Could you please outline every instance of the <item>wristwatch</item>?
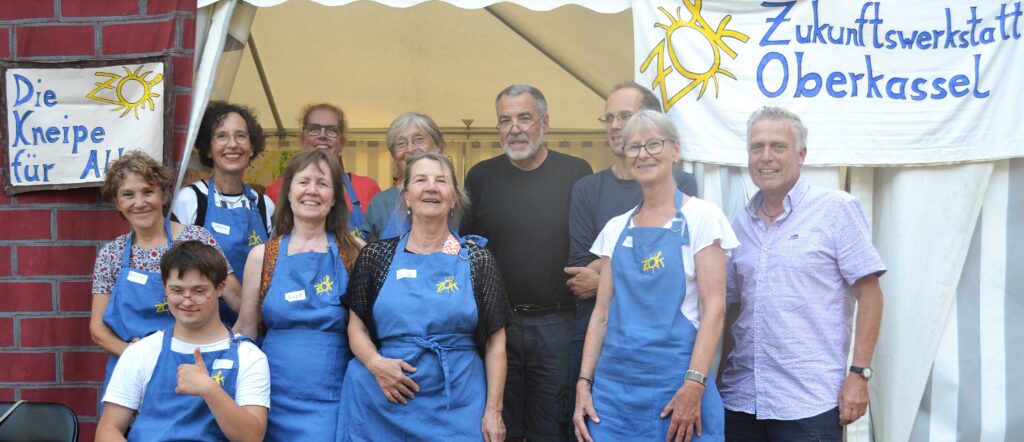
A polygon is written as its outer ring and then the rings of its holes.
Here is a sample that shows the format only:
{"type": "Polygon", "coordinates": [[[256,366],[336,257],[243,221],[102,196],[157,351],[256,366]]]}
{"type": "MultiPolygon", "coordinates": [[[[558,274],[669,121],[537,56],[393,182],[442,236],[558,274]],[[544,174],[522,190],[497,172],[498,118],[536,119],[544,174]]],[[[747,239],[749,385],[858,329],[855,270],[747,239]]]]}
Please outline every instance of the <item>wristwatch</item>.
{"type": "Polygon", "coordinates": [[[860,367],[851,365],[849,369],[850,372],[854,373],[859,375],[866,380],[870,380],[874,370],[870,367],[860,367]]]}

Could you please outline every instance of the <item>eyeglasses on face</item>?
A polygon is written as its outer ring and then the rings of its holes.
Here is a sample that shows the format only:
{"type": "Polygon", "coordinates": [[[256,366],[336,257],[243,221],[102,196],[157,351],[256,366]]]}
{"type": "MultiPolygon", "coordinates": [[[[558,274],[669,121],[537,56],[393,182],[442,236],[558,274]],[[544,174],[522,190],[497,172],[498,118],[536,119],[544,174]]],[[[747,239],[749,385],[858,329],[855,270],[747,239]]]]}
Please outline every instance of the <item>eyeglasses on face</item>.
{"type": "Polygon", "coordinates": [[[213,139],[216,144],[223,145],[228,144],[231,139],[234,138],[235,142],[240,144],[244,144],[250,142],[250,137],[248,132],[239,131],[232,135],[231,133],[227,132],[218,132],[213,135],[213,139]]]}
{"type": "Polygon", "coordinates": [[[186,299],[190,299],[193,304],[200,305],[204,304],[213,298],[212,291],[200,291],[188,293],[172,289],[166,292],[166,296],[169,301],[177,304],[182,302],[186,299]]]}
{"type": "Polygon", "coordinates": [[[665,143],[670,140],[660,139],[653,139],[644,144],[636,143],[628,144],[624,146],[623,150],[626,157],[632,159],[636,158],[639,156],[642,149],[646,150],[651,156],[659,155],[663,150],[665,143]]]}
{"type": "Polygon", "coordinates": [[[622,111],[617,114],[608,113],[598,118],[598,121],[606,125],[610,125],[614,124],[615,120],[617,119],[624,124],[633,116],[633,113],[628,111],[622,111]]]}
{"type": "Polygon", "coordinates": [[[421,148],[427,145],[429,138],[422,134],[416,134],[409,139],[403,138],[400,139],[395,142],[395,149],[398,151],[402,151],[406,150],[411,146],[421,148]]]}
{"type": "Polygon", "coordinates": [[[335,138],[339,137],[342,131],[341,127],[337,125],[322,125],[313,123],[305,124],[304,130],[307,135],[312,136],[319,136],[322,132],[326,132],[327,137],[331,138],[335,138]]]}
{"type": "Polygon", "coordinates": [[[511,117],[501,117],[496,127],[500,132],[505,133],[510,132],[512,128],[516,128],[521,132],[529,131],[535,124],[543,118],[535,118],[531,115],[525,114],[520,116],[516,119],[512,119],[511,117]]]}

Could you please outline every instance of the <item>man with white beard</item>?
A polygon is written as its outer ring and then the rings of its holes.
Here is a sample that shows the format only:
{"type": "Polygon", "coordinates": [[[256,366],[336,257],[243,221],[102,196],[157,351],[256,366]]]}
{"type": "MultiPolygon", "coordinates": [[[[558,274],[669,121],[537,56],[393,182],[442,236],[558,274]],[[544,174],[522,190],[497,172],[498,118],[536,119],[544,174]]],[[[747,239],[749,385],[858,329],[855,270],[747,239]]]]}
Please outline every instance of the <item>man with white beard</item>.
{"type": "Polygon", "coordinates": [[[503,413],[509,439],[526,438],[531,441],[565,440],[568,423],[564,412],[567,390],[568,359],[575,304],[573,296],[566,284],[568,277],[562,270],[569,254],[569,204],[573,185],[578,179],[591,174],[592,168],[584,160],[548,149],[544,141],[549,125],[546,100],[540,91],[529,85],[512,85],[500,92],[496,98],[497,128],[505,154],[480,162],[470,170],[466,179],[471,201],[468,217],[462,227],[463,233],[478,234],[490,240],[487,245],[497,259],[513,313],[512,322],[506,327],[508,364],[503,413]]]}

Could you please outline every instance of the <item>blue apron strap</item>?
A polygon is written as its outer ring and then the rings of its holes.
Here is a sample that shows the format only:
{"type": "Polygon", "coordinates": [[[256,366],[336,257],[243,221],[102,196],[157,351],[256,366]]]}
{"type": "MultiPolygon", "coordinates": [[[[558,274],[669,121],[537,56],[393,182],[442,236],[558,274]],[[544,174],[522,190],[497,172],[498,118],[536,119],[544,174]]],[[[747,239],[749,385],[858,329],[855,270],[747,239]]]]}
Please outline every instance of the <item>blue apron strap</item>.
{"type": "Polygon", "coordinates": [[[688,224],[682,210],[683,200],[684,196],[682,192],[677,189],[675,197],[675,203],[677,210],[675,218],[672,220],[671,229],[674,232],[681,232],[681,241],[682,245],[686,246],[690,245],[690,239],[689,235],[688,224]]]}
{"type": "Polygon", "coordinates": [[[359,237],[365,237],[363,231],[366,225],[365,217],[362,211],[359,199],[348,173],[343,173],[342,176],[346,188],[346,192],[352,204],[353,209],[350,214],[350,220],[354,231],[358,232],[359,237]]]}
{"type": "Polygon", "coordinates": [[[451,386],[450,369],[448,361],[448,352],[460,350],[474,350],[475,346],[456,343],[449,345],[443,345],[435,341],[416,336],[401,338],[398,341],[411,343],[430,351],[437,355],[441,366],[444,378],[444,394],[446,401],[446,410],[450,410],[451,386]]]}

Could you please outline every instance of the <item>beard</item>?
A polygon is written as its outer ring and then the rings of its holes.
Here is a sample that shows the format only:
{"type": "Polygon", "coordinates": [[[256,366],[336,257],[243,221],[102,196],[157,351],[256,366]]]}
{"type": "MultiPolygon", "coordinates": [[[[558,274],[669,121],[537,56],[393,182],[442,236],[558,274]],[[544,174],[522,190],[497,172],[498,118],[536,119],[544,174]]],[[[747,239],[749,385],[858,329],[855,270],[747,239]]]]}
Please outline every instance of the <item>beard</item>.
{"type": "Polygon", "coordinates": [[[527,138],[527,145],[525,149],[517,150],[510,148],[508,142],[503,142],[502,145],[504,152],[512,161],[521,161],[532,157],[539,149],[543,143],[543,139],[531,144],[527,138]]]}

